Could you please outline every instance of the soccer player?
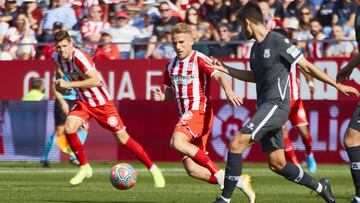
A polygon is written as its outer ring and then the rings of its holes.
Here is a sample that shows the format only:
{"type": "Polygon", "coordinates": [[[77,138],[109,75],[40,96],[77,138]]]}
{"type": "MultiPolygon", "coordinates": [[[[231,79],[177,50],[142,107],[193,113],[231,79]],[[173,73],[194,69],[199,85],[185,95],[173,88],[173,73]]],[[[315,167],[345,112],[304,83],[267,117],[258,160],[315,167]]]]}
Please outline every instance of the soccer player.
{"type": "MultiPolygon", "coordinates": [[[[176,100],[178,105],[178,110],[180,118],[174,129],[171,140],[171,147],[186,156],[183,159],[183,164],[189,176],[206,181],[212,184],[217,184],[222,188],[224,177],[224,171],[219,169],[211,160],[208,156],[206,150],[207,140],[212,128],[213,120],[213,113],[211,104],[210,89],[210,82],[212,77],[219,83],[226,94],[229,103],[233,106],[238,106],[242,104],[242,98],[235,96],[228,82],[223,76],[221,72],[207,68],[205,61],[207,56],[199,52],[192,49],[193,42],[194,42],[190,26],[185,23],[178,23],[172,27],[171,34],[173,46],[176,53],[176,57],[170,59],[166,67],[164,75],[164,93],[159,89],[155,89],[152,93],[154,101],[163,101],[176,100]]],[[[250,184],[251,178],[249,175],[243,175],[237,183],[236,186],[242,190],[249,198],[250,202],[255,202],[255,194],[252,189],[250,184]]]]}
{"type": "MultiPolygon", "coordinates": [[[[72,88],[68,95],[63,95],[56,91],[54,85],[53,88],[55,97],[54,112],[55,128],[55,132],[49,137],[44,150],[40,163],[41,167],[49,167],[48,157],[55,143],[57,144],[62,151],[70,156],[70,163],[77,165],[79,165],[79,161],[76,158],[75,154],[71,149],[65,137],[64,130],[65,121],[68,113],[72,109],[75,104],[76,98],[76,92],[72,88]]],[[[86,124],[83,128],[79,129],[78,133],[79,139],[80,137],[81,144],[84,144],[87,136],[87,131],[88,127],[86,124]]],[[[62,78],[66,81],[69,81],[64,74],[62,78]]]]}
{"type": "Polygon", "coordinates": [[[65,31],[59,31],[54,36],[56,51],[53,55],[53,60],[56,65],[56,76],[55,87],[58,92],[62,94],[67,94],[70,88],[75,88],[78,98],[73,109],[71,109],[65,122],[65,135],[71,147],[80,163],[80,170],[70,181],[70,185],[78,185],[86,178],[90,178],[93,174],[92,169],[88,162],[82,145],[77,134],[77,132],[81,126],[88,122],[90,118],[94,117],[101,126],[111,131],[119,143],[136,155],[139,160],[145,164],[153,176],[156,187],[165,187],[165,181],[159,168],[155,165],[141,145],[128,134],[113,102],[108,89],[105,84],[101,79],[90,56],[79,49],[74,47],[70,35],[65,31]],[[62,79],[63,74],[70,80],[69,82],[62,79]]]}
{"type": "MultiPolygon", "coordinates": [[[[316,162],[313,154],[312,147],[312,137],[309,131],[308,126],[309,125],[304,106],[303,102],[300,97],[299,88],[300,84],[299,75],[296,67],[292,67],[290,73],[290,84],[289,82],[290,90],[290,110],[289,119],[292,125],[296,128],[300,135],[302,139],[303,144],[305,145],[306,151],[306,161],[309,172],[315,173],[317,168],[316,162]]],[[[299,162],[293,149],[293,146],[290,139],[287,127],[287,122],[283,127],[283,132],[285,148],[285,152],[289,157],[293,164],[299,165],[299,162]]],[[[313,79],[308,74],[304,74],[308,83],[310,89],[312,92],[314,87],[313,84],[313,79]]]]}
{"type": "Polygon", "coordinates": [[[288,88],[289,82],[289,74],[291,65],[297,63],[304,72],[324,82],[333,86],[346,95],[352,93],[359,96],[359,92],[354,88],[337,83],[323,72],[318,69],[311,63],[303,57],[301,53],[289,40],[279,33],[268,31],[264,25],[263,16],[260,8],[256,4],[249,2],[239,10],[237,17],[247,39],[256,39],[251,51],[250,62],[251,71],[234,69],[221,63],[215,59],[212,61],[213,65],[212,67],[243,81],[256,82],[257,98],[257,111],[250,121],[245,125],[229,144],[228,159],[225,173],[224,188],[221,195],[214,201],[217,203],[230,202],[232,194],[242,171],[242,153],[250,146],[256,142],[261,141],[263,149],[266,155],[270,169],[276,173],[284,177],[290,181],[303,185],[315,191],[327,202],[336,202],[332,192],[329,180],[325,178],[318,181],[302,170],[302,168],[287,162],[284,155],[284,146],[281,128],[288,119],[290,108],[290,97],[288,88]]]}
{"type": "MultiPolygon", "coordinates": [[[[351,202],[352,203],[360,203],[360,102],[359,102],[352,116],[347,129],[345,133],[344,140],[344,144],[349,158],[350,164],[350,169],[355,189],[355,194],[351,202]]],[[[357,67],[360,63],[360,55],[358,54],[338,73],[337,77],[337,81],[342,82],[348,80],[351,74],[355,67],[357,67]]],[[[356,0],[355,2],[357,6],[356,14],[355,23],[354,27],[356,32],[356,39],[359,46],[360,47],[360,4],[360,0],[356,0]]]]}

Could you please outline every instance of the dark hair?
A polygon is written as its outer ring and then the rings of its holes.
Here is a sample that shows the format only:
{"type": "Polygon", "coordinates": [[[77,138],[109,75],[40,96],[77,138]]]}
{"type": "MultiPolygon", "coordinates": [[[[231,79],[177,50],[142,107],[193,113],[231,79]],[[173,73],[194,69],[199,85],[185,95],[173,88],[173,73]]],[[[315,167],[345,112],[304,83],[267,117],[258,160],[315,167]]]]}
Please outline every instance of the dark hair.
{"type": "Polygon", "coordinates": [[[54,35],[54,42],[56,43],[60,42],[64,40],[68,40],[66,41],[71,42],[71,38],[67,31],[62,30],[57,32],[54,35]]]}
{"type": "Polygon", "coordinates": [[[263,19],[263,15],[261,10],[259,6],[256,4],[250,1],[240,9],[237,15],[237,18],[239,22],[245,22],[245,19],[247,19],[255,23],[259,23],[263,24],[264,20],[263,19]]]}
{"type": "Polygon", "coordinates": [[[43,79],[39,77],[35,78],[31,81],[31,88],[34,89],[40,89],[40,88],[44,83],[43,79]]]}
{"type": "Polygon", "coordinates": [[[200,16],[200,12],[194,7],[192,6],[186,10],[185,17],[185,22],[188,24],[194,24],[190,22],[189,18],[189,14],[190,10],[194,10],[196,12],[197,16],[197,24],[196,22],[197,26],[201,21],[202,20],[200,16]]]}

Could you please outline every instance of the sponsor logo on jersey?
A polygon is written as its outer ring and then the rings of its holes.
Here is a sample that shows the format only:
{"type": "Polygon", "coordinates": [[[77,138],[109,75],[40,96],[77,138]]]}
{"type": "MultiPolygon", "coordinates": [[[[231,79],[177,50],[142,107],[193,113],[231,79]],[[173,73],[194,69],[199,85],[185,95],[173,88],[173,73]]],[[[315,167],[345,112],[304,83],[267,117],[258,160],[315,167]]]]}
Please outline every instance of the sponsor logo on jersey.
{"type": "Polygon", "coordinates": [[[289,42],[289,39],[285,38],[284,41],[285,43],[289,44],[290,40],[289,42]]]}
{"type": "Polygon", "coordinates": [[[246,127],[252,130],[254,130],[254,126],[256,126],[252,123],[251,123],[246,126],[246,127]]]}
{"type": "Polygon", "coordinates": [[[107,123],[112,127],[116,127],[118,124],[119,123],[117,118],[114,116],[112,116],[107,119],[107,123]]]}
{"type": "Polygon", "coordinates": [[[186,85],[192,83],[193,79],[195,78],[194,75],[184,75],[186,76],[180,75],[172,75],[171,77],[175,84],[186,85]]]}
{"type": "Polygon", "coordinates": [[[264,49],[264,56],[263,54],[264,58],[270,58],[270,49],[264,49]]]}

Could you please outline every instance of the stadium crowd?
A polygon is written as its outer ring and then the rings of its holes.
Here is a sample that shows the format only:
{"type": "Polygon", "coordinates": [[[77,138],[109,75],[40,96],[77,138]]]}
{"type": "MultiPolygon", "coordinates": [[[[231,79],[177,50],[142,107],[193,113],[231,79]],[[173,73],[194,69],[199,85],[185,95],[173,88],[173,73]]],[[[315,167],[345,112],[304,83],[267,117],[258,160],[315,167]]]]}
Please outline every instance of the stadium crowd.
{"type": "MultiPolygon", "coordinates": [[[[55,47],[51,44],[54,33],[60,30],[67,30],[79,47],[97,59],[157,58],[155,59],[170,58],[174,53],[171,43],[170,27],[181,20],[191,25],[196,43],[194,49],[216,57],[239,58],[249,58],[251,46],[253,42],[245,41],[239,25],[236,21],[236,12],[250,0],[165,0],[161,1],[153,0],[0,0],[0,60],[50,59],[55,47]]],[[[265,20],[266,27],[270,30],[277,29],[285,30],[290,39],[294,40],[299,49],[308,57],[347,57],[358,53],[354,28],[356,6],[352,0],[258,0],[257,4],[261,7],[265,20]]]]}

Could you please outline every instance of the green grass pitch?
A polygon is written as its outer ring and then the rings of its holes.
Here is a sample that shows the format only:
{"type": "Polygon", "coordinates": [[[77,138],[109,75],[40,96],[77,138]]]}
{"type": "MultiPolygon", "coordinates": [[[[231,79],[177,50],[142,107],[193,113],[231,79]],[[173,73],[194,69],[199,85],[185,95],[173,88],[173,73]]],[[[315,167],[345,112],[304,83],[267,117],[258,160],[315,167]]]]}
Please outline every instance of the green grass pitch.
{"type": "MultiPolygon", "coordinates": [[[[109,174],[111,167],[116,163],[91,163],[94,170],[94,177],[87,180],[78,186],[70,186],[68,182],[71,177],[76,173],[77,168],[65,163],[56,164],[52,163],[50,167],[46,169],[40,168],[38,163],[18,162],[0,162],[0,203],[9,202],[50,202],[54,203],[63,202],[73,202],[77,203],[94,202],[104,203],[121,202],[192,202],[200,203],[205,202],[212,202],[220,192],[219,188],[215,185],[211,185],[205,182],[193,179],[187,176],[180,163],[157,163],[162,170],[167,182],[165,188],[161,189],[153,188],[153,179],[142,164],[135,162],[127,162],[134,166],[138,173],[138,180],[134,188],[127,191],[119,191],[113,188],[109,180],[109,174]]],[[[282,203],[307,203],[324,202],[319,196],[312,194],[310,190],[306,188],[290,182],[279,176],[273,173],[263,164],[253,164],[245,163],[243,172],[253,176],[253,187],[257,194],[257,202],[282,203]]],[[[332,188],[338,202],[350,202],[354,191],[349,169],[347,165],[320,165],[315,178],[329,177],[332,184],[332,188]]],[[[248,202],[245,196],[237,189],[233,196],[232,202],[248,202]]],[[[220,165],[224,168],[224,164],[220,165]]]]}

